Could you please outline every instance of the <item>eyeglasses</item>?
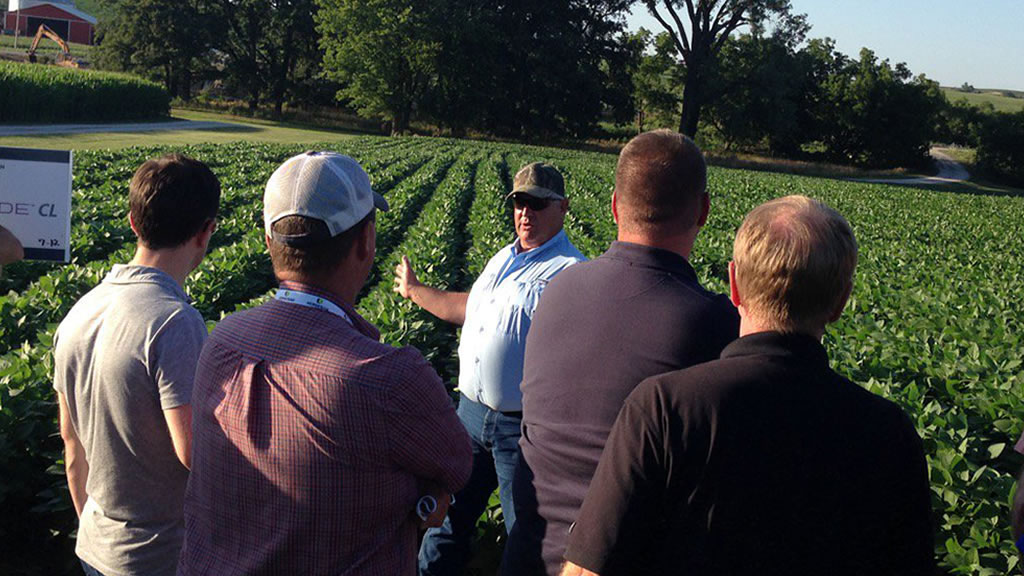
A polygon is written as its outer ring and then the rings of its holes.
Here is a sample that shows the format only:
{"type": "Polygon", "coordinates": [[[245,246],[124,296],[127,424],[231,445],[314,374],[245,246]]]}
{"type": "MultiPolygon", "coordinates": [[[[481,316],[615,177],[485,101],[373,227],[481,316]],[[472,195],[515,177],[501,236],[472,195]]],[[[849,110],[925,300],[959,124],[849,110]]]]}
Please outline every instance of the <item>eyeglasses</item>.
{"type": "Polygon", "coordinates": [[[537,198],[527,194],[517,194],[512,195],[512,199],[515,209],[520,210],[526,207],[533,211],[540,211],[548,207],[551,201],[550,199],[537,198]]]}

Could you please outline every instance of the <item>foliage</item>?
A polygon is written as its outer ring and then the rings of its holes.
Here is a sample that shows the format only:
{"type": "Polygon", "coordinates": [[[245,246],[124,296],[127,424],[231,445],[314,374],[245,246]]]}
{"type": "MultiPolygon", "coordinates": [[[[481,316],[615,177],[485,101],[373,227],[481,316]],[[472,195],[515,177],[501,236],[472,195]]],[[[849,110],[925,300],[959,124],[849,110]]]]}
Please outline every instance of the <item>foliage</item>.
{"type": "Polygon", "coordinates": [[[811,137],[806,112],[817,86],[809,66],[800,58],[787,38],[779,35],[763,36],[745,34],[723,43],[716,74],[710,83],[714,92],[721,95],[708,105],[706,116],[720,145],[715,148],[756,150],[765,146],[772,155],[799,156],[801,142],[811,137]]]}
{"type": "Polygon", "coordinates": [[[680,110],[681,94],[678,88],[682,85],[685,71],[679,63],[671,36],[666,31],[655,35],[645,29],[641,29],[629,38],[636,52],[632,75],[634,87],[633,93],[637,132],[641,132],[653,127],[663,127],[672,126],[680,110]]]}
{"type": "Polygon", "coordinates": [[[543,135],[589,135],[605,106],[628,117],[631,83],[620,34],[624,27],[623,13],[630,2],[623,0],[560,1],[528,0],[497,4],[465,0],[407,3],[384,0],[353,2],[319,0],[317,27],[325,53],[324,73],[341,86],[338,99],[356,108],[362,114],[391,120],[393,133],[405,132],[413,119],[429,122],[461,135],[467,128],[520,137],[543,135]]]}
{"type": "Polygon", "coordinates": [[[341,0],[318,0],[319,10],[316,16],[326,75],[339,83],[338,99],[351,103],[361,114],[382,117],[393,122],[392,134],[400,134],[407,130],[415,107],[420,105],[435,73],[440,45],[434,19],[435,4],[426,0],[403,2],[395,0],[368,0],[357,2],[341,0]]]}
{"type": "MultiPolygon", "coordinates": [[[[968,195],[715,168],[708,175],[713,210],[690,259],[703,284],[718,292],[725,289],[733,235],[744,214],[761,201],[798,192],[822,199],[849,217],[861,246],[856,285],[848,308],[824,339],[834,368],[874,392],[898,402],[908,413],[922,436],[929,465],[937,540],[936,555],[947,574],[1007,574],[1019,568],[1009,529],[1009,497],[1022,459],[1010,448],[1021,431],[1024,402],[1022,327],[1024,292],[1024,198],[968,195]]],[[[378,260],[357,310],[380,326],[389,344],[420,346],[448,383],[456,374],[454,329],[411,307],[391,292],[390,272],[399,254],[410,254],[423,278],[447,287],[466,289],[492,254],[513,239],[506,197],[511,173],[528,161],[545,160],[563,171],[571,204],[566,226],[571,239],[588,257],[598,256],[616,235],[608,206],[616,159],[611,155],[514,145],[419,138],[358,138],[328,146],[358,158],[393,209],[379,216],[378,260]]],[[[59,269],[35,270],[23,263],[4,268],[17,290],[0,299],[0,329],[4,330],[0,362],[0,466],[5,472],[0,488],[0,572],[12,573],[29,564],[42,573],[63,573],[75,568],[70,546],[74,522],[63,471],[51,379],[51,340],[54,326],[72,303],[114,264],[131,256],[123,218],[126,184],[140,160],[166,150],[149,148],[78,153],[74,176],[76,220],[89,225],[72,227],[77,262],[59,269]]],[[[281,160],[310,146],[242,145],[190,147],[181,151],[208,161],[225,186],[216,245],[186,288],[211,324],[227,313],[264,302],[273,284],[261,239],[262,184],[281,160]]],[[[494,499],[478,523],[476,571],[493,574],[504,537],[498,501],[494,499]]]]}
{"type": "Polygon", "coordinates": [[[1024,186],[1024,109],[1016,113],[994,113],[982,122],[978,133],[977,164],[985,174],[997,180],[1019,186],[1024,186]]]}
{"type": "Polygon", "coordinates": [[[169,96],[159,85],[128,75],[0,61],[0,122],[105,121],[135,119],[150,119],[165,116],[169,113],[169,96]]]}
{"type": "Polygon", "coordinates": [[[192,85],[210,72],[208,54],[212,41],[209,6],[207,0],[111,0],[104,4],[104,15],[97,28],[97,63],[105,69],[135,73],[163,83],[171,97],[191,98],[192,85]]]}
{"type": "Polygon", "coordinates": [[[961,98],[943,106],[938,115],[935,139],[940,142],[962,146],[971,147],[977,146],[979,133],[984,119],[996,111],[991,103],[986,102],[979,106],[972,105],[965,99],[961,98]]]}
{"type": "Polygon", "coordinates": [[[215,44],[226,56],[222,74],[230,84],[246,96],[251,110],[256,109],[261,99],[265,98],[272,102],[276,114],[280,115],[287,96],[296,92],[300,85],[315,83],[320,62],[316,44],[308,40],[315,36],[313,16],[315,7],[313,0],[293,0],[282,2],[271,0],[210,0],[213,14],[211,22],[215,44]]]}
{"type": "Polygon", "coordinates": [[[790,0],[685,0],[644,0],[643,3],[670,36],[686,69],[686,74],[679,131],[693,138],[697,133],[702,108],[717,97],[708,85],[713,79],[720,51],[732,33],[743,26],[750,26],[756,30],[762,29],[770,18],[789,35],[802,36],[807,30],[806,17],[792,14],[790,0]]]}
{"type": "Polygon", "coordinates": [[[821,85],[821,100],[813,112],[816,135],[824,145],[826,159],[872,167],[917,166],[925,162],[934,130],[934,118],[945,101],[937,84],[922,76],[914,77],[903,62],[891,67],[887,59],[879,62],[871,50],[862,48],[859,61],[849,60],[826,47],[817,54],[825,59],[825,65],[833,70],[821,85]]]}

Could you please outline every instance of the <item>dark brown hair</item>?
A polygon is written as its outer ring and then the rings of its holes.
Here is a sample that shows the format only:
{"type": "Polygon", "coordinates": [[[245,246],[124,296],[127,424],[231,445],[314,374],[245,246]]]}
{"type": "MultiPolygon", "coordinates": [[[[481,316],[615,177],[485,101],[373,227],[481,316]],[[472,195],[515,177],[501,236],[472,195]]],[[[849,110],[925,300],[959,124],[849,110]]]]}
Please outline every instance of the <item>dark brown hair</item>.
{"type": "MultiPolygon", "coordinates": [[[[356,239],[370,222],[375,220],[375,210],[371,210],[369,214],[349,229],[335,236],[303,248],[292,247],[273,240],[269,244],[269,251],[274,271],[279,275],[284,272],[296,273],[308,279],[322,279],[332,273],[351,251],[356,239]]],[[[294,215],[282,218],[272,224],[272,229],[275,234],[292,235],[320,235],[329,236],[326,225],[322,220],[294,215]]]]}
{"type": "Polygon", "coordinates": [[[200,232],[209,221],[216,218],[219,207],[221,190],[219,180],[204,163],[179,154],[172,154],[144,162],[135,173],[129,186],[129,202],[130,214],[141,244],[155,250],[180,246],[200,232]]]}
{"type": "Polygon", "coordinates": [[[638,135],[625,146],[619,156],[615,178],[615,189],[619,226],[628,230],[658,235],[674,235],[687,230],[696,224],[700,213],[701,200],[706,193],[706,163],[700,150],[687,136],[668,130],[658,130],[638,135]]]}

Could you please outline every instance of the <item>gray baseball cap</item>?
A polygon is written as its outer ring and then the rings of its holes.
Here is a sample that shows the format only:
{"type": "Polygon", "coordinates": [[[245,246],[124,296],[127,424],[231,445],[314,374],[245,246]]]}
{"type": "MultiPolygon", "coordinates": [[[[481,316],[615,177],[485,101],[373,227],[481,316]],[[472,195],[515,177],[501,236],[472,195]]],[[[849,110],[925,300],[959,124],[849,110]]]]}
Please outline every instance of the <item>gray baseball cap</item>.
{"type": "Polygon", "coordinates": [[[353,158],[335,152],[319,151],[308,151],[287,160],[273,173],[267,183],[264,196],[264,220],[266,232],[273,240],[293,247],[303,247],[328,238],[314,238],[309,235],[289,235],[275,234],[272,230],[273,223],[287,216],[302,216],[324,221],[332,238],[349,229],[368,215],[375,208],[385,212],[389,209],[388,204],[382,196],[372,190],[368,175],[353,158]]]}
{"type": "Polygon", "coordinates": [[[542,199],[565,199],[564,179],[557,169],[550,165],[540,162],[535,162],[525,166],[518,171],[513,180],[513,189],[508,198],[517,193],[523,193],[542,199]]]}

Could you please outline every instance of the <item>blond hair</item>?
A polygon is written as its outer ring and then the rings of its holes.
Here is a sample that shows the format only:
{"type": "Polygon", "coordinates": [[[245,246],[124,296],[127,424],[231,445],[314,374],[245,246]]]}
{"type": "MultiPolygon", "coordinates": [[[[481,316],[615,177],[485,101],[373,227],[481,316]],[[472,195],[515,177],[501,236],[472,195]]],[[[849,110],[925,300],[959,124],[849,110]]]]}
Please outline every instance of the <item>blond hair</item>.
{"type": "Polygon", "coordinates": [[[817,331],[824,327],[849,295],[857,260],[857,244],[850,225],[840,214],[823,203],[804,196],[793,195],[773,200],[759,206],[747,215],[737,233],[733,254],[737,288],[746,309],[755,319],[770,328],[785,332],[817,331]]]}

